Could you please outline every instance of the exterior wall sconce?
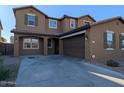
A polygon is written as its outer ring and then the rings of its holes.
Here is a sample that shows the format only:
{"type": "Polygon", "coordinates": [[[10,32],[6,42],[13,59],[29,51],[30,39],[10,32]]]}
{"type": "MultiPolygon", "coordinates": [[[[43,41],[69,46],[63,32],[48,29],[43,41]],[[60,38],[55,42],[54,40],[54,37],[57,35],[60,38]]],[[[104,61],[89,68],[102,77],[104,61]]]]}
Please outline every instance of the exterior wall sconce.
{"type": "Polygon", "coordinates": [[[95,42],[96,41],[92,41],[93,45],[95,42]]]}
{"type": "Polygon", "coordinates": [[[16,37],[15,42],[17,42],[17,38],[16,37]]]}
{"type": "Polygon", "coordinates": [[[95,55],[92,55],[92,58],[95,59],[95,55]]]}
{"type": "Polygon", "coordinates": [[[86,34],[85,39],[86,40],[88,40],[88,36],[86,34]]]}

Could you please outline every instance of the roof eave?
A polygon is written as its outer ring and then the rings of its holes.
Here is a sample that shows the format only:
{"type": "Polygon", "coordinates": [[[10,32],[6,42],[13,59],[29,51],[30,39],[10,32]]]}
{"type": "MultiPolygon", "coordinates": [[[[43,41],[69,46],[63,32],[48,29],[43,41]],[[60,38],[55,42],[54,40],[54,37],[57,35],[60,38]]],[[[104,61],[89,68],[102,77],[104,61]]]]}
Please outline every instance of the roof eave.
{"type": "Polygon", "coordinates": [[[80,27],[67,32],[63,33],[60,35],[59,34],[60,37],[63,36],[71,34],[76,33],[80,31],[90,29],[90,25],[86,25],[81,27],[80,27]]]}
{"type": "Polygon", "coordinates": [[[12,32],[10,33],[19,34],[32,35],[36,35],[40,36],[38,35],[43,36],[53,36],[57,37],[59,36],[54,34],[50,34],[38,33],[33,33],[21,32],[16,31],[16,29],[14,29],[10,31],[12,32]]]}
{"type": "Polygon", "coordinates": [[[86,15],[80,16],[79,18],[87,17],[87,16],[91,18],[95,23],[96,21],[93,17],[88,14],[86,15]]]}
{"type": "Polygon", "coordinates": [[[16,11],[19,10],[29,8],[33,8],[34,9],[45,16],[45,17],[49,17],[47,15],[36,8],[34,6],[30,5],[30,6],[19,7],[17,8],[13,8],[14,14],[15,16],[16,11]]]}
{"type": "Polygon", "coordinates": [[[124,25],[124,21],[122,17],[120,16],[116,17],[115,17],[103,20],[97,22],[91,25],[91,27],[94,26],[104,23],[109,22],[115,20],[120,20],[124,25]]]}

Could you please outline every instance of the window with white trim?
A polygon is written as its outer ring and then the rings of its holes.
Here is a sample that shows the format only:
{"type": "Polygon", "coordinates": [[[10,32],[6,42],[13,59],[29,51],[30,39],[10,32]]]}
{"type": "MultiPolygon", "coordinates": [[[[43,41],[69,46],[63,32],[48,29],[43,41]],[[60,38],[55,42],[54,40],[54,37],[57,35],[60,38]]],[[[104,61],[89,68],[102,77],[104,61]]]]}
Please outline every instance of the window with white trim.
{"type": "Polygon", "coordinates": [[[52,39],[48,39],[48,48],[52,48],[52,39]]]}
{"type": "Polygon", "coordinates": [[[27,14],[27,25],[30,26],[35,26],[36,20],[36,16],[33,14],[27,14]]]}
{"type": "Polygon", "coordinates": [[[121,33],[120,36],[120,49],[124,50],[124,33],[121,33]]]}
{"type": "Polygon", "coordinates": [[[38,39],[30,38],[24,38],[23,41],[23,49],[39,49],[39,40],[38,39]]]}
{"type": "Polygon", "coordinates": [[[75,19],[70,19],[70,28],[75,28],[76,26],[75,19]]]}
{"type": "Polygon", "coordinates": [[[49,19],[49,28],[55,28],[56,30],[57,26],[57,20],[49,19]]]}

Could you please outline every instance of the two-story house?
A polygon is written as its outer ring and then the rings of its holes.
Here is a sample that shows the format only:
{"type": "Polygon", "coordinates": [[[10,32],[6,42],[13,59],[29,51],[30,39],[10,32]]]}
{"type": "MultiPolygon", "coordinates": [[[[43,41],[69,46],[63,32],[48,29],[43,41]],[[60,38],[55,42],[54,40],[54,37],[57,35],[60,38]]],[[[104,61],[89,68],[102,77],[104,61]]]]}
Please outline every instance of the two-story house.
{"type": "Polygon", "coordinates": [[[94,59],[98,60],[119,59],[123,59],[124,57],[124,20],[120,17],[116,17],[96,22],[94,18],[89,15],[85,15],[80,17],[73,17],[66,15],[65,15],[61,18],[56,18],[50,17],[44,13],[32,6],[27,6],[25,7],[15,8],[13,9],[16,20],[16,27],[10,32],[14,33],[14,56],[29,55],[44,55],[59,54],[72,56],[84,58],[90,60],[94,59]]]}

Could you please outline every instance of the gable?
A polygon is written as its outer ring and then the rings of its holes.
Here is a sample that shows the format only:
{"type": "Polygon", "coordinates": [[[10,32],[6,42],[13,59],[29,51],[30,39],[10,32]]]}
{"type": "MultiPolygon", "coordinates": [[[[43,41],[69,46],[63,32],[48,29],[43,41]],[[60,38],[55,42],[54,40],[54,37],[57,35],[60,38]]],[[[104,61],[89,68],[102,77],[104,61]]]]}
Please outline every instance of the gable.
{"type": "MultiPolygon", "coordinates": [[[[120,33],[124,33],[124,24],[122,23],[123,22],[117,19],[115,20],[114,20],[106,22],[92,26],[91,25],[90,32],[90,39],[91,37],[93,41],[96,37],[96,39],[104,39],[100,37],[103,37],[103,33],[107,31],[111,31],[117,34],[116,35],[117,37],[120,33]]],[[[102,41],[103,41],[104,40],[102,40],[102,41]]]]}
{"type": "Polygon", "coordinates": [[[42,16],[46,17],[47,16],[39,12],[33,8],[26,8],[24,9],[16,10],[14,13],[16,17],[21,14],[25,14],[29,13],[42,16]]]}
{"type": "Polygon", "coordinates": [[[81,19],[85,19],[89,20],[93,22],[96,22],[96,20],[92,17],[89,15],[85,15],[78,18],[81,19]]]}
{"type": "Polygon", "coordinates": [[[21,10],[30,9],[34,10],[47,17],[47,15],[36,8],[32,6],[26,6],[26,7],[14,8],[13,7],[14,15],[17,11],[21,10]]]}

